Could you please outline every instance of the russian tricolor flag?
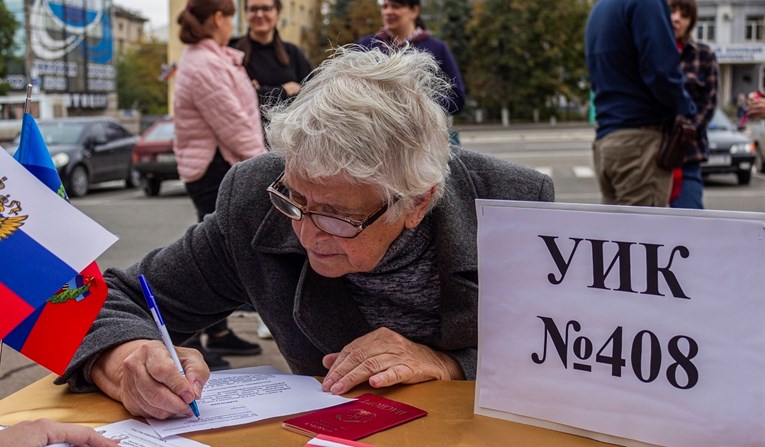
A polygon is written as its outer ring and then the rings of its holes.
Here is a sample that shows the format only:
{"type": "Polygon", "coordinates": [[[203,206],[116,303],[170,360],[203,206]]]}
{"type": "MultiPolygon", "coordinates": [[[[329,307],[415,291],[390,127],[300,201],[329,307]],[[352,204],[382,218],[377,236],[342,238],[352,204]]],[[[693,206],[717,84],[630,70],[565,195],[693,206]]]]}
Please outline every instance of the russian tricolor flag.
{"type": "Polygon", "coordinates": [[[97,314],[105,298],[106,290],[100,271],[93,261],[118,239],[64,200],[65,193],[33,117],[25,113],[22,131],[22,141],[16,155],[28,170],[0,149],[0,310],[0,337],[10,346],[58,374],[62,373],[97,314]]]}

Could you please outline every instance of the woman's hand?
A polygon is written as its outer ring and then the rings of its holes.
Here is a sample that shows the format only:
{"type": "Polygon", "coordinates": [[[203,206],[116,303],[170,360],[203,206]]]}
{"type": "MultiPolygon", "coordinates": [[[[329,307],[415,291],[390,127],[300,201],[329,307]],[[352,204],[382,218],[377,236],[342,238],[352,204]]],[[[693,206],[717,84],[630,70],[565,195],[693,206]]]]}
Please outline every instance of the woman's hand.
{"type": "Polygon", "coordinates": [[[89,427],[73,424],[61,423],[46,419],[22,422],[0,432],[0,446],[27,447],[42,447],[57,443],[68,443],[76,446],[99,447],[119,447],[119,441],[107,439],[89,427]]]}
{"type": "Polygon", "coordinates": [[[95,384],[110,397],[123,403],[126,408],[132,415],[164,419],[177,415],[193,415],[188,404],[195,399],[200,398],[203,386],[209,378],[210,372],[199,351],[189,348],[175,348],[186,373],[185,377],[179,373],[164,344],[155,340],[134,340],[118,346],[102,354],[93,367],[91,376],[95,384]]]}
{"type": "Polygon", "coordinates": [[[341,352],[326,355],[323,359],[323,364],[329,371],[322,384],[322,389],[337,394],[343,394],[355,386],[367,380],[372,387],[379,388],[401,383],[412,384],[436,379],[441,380],[463,379],[464,375],[458,363],[448,355],[434,350],[426,346],[412,342],[399,334],[387,328],[380,328],[355,340],[343,348],[341,352]]]}
{"type": "Polygon", "coordinates": [[[747,116],[751,119],[765,119],[765,98],[761,97],[756,97],[754,98],[750,97],[748,101],[747,108],[747,116]]]}
{"type": "Polygon", "coordinates": [[[299,83],[292,81],[282,84],[282,87],[289,97],[295,96],[300,90],[301,86],[299,83]]]}

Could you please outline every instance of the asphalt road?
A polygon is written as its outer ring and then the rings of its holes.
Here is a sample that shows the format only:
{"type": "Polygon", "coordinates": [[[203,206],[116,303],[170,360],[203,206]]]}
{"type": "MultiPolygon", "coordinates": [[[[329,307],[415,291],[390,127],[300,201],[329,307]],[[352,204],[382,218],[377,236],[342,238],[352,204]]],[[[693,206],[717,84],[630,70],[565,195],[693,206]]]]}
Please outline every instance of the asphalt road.
{"type": "MultiPolygon", "coordinates": [[[[532,167],[552,177],[555,185],[556,201],[576,203],[599,203],[600,197],[593,169],[591,147],[594,136],[594,128],[583,124],[575,125],[512,127],[508,129],[486,128],[479,131],[469,130],[461,132],[461,142],[464,147],[481,152],[489,153],[500,158],[510,160],[526,166],[532,167]]],[[[711,175],[705,180],[704,201],[706,209],[765,212],[765,175],[754,172],[750,185],[738,185],[734,174],[711,175]]]]}
{"type": "MultiPolygon", "coordinates": [[[[557,202],[599,203],[599,195],[592,168],[590,147],[595,131],[585,124],[550,126],[514,126],[508,129],[491,127],[460,129],[463,146],[532,167],[551,176],[555,184],[557,202]]],[[[193,208],[180,182],[166,182],[159,197],[146,198],[140,190],[127,190],[120,182],[101,185],[86,197],[72,200],[75,206],[118,236],[120,240],[97,260],[102,268],[127,266],[135,262],[151,249],[158,248],[180,236],[196,220],[193,208]]],[[[738,186],[734,176],[714,176],[709,178],[705,186],[705,206],[711,209],[765,212],[765,175],[755,174],[750,185],[738,186]]],[[[0,363],[0,398],[5,396],[50,373],[5,346],[0,363]]],[[[230,317],[231,326],[245,339],[261,342],[265,354],[253,357],[227,357],[234,367],[268,364],[286,370],[286,365],[272,341],[257,340],[255,323],[246,315],[230,317]]]]}

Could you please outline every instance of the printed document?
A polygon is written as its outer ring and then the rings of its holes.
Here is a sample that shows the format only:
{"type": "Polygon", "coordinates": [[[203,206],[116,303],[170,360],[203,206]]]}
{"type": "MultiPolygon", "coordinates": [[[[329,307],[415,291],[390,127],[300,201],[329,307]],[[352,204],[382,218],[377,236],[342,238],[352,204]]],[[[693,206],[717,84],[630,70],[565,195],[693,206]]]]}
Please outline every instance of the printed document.
{"type": "Polygon", "coordinates": [[[269,366],[254,367],[212,372],[210,378],[204,387],[201,399],[197,400],[201,418],[187,417],[165,420],[147,419],[152,428],[162,437],[191,432],[237,425],[334,406],[353,400],[330,394],[321,390],[320,382],[312,377],[287,374],[269,366]]]}
{"type": "Polygon", "coordinates": [[[148,425],[136,420],[129,419],[97,428],[96,431],[107,438],[120,440],[121,447],[210,447],[204,444],[177,436],[170,436],[163,439],[158,437],[155,431],[148,425]]]}

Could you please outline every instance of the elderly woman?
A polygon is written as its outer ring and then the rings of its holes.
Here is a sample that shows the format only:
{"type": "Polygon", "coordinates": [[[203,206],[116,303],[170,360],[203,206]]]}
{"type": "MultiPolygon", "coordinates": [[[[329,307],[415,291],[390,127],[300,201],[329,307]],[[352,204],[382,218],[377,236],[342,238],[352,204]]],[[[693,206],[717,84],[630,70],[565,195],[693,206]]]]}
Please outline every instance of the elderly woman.
{"type": "Polygon", "coordinates": [[[438,379],[471,379],[475,377],[477,349],[477,271],[475,199],[553,200],[552,180],[536,171],[449,146],[445,113],[437,101],[449,87],[437,75],[438,65],[429,54],[410,50],[387,55],[378,50],[363,52],[342,49],[315,72],[292,103],[274,112],[267,132],[274,152],[234,165],[222,183],[215,213],[187,231],[180,241],[152,252],[130,269],[108,271],[109,299],[62,380],[78,391],[97,387],[124,404],[132,414],[166,418],[176,414],[190,414],[187,403],[199,395],[210,373],[195,350],[177,348],[187,376],[178,375],[147,310],[136,276],[144,272],[151,283],[168,327],[189,334],[219,320],[246,303],[254,304],[268,326],[293,373],[325,376],[322,388],[338,395],[367,380],[373,388],[438,379]]]}

